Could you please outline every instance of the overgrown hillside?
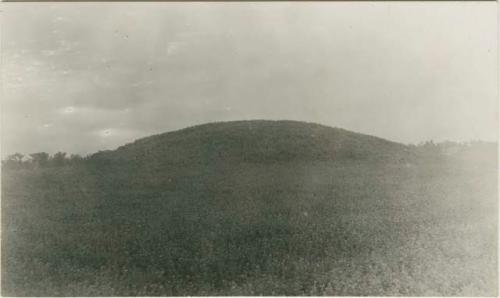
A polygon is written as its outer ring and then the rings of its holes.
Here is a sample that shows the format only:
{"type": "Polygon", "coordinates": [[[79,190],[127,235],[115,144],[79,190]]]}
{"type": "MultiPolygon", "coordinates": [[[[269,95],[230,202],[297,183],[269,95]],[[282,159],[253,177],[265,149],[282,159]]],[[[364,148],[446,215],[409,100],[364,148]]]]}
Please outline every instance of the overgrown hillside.
{"type": "Polygon", "coordinates": [[[496,152],[490,148],[473,148],[449,154],[421,152],[412,147],[340,129],[292,121],[242,121],[209,124],[145,138],[111,151],[101,152],[79,163],[65,166],[30,169],[5,169],[2,174],[2,294],[10,296],[219,295],[497,295],[496,253],[497,249],[497,187],[496,152]]]}
{"type": "Polygon", "coordinates": [[[226,162],[243,162],[264,163],[286,161],[328,161],[350,159],[362,159],[362,160],[403,157],[406,147],[400,144],[374,137],[351,132],[342,129],[295,121],[275,121],[256,120],[252,121],[240,121],[213,123],[196,126],[176,131],[144,138],[130,144],[123,146],[112,152],[98,154],[96,157],[152,163],[156,165],[185,164],[195,163],[200,164],[226,162]]]}

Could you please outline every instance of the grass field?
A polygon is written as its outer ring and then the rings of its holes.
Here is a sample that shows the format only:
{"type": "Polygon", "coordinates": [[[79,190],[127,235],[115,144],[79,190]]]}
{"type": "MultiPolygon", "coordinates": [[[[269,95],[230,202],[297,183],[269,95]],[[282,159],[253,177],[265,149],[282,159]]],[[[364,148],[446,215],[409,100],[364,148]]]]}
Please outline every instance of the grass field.
{"type": "Polygon", "coordinates": [[[244,161],[222,163],[176,165],[145,171],[143,163],[136,165],[109,165],[88,163],[51,168],[4,170],[2,174],[2,295],[6,296],[225,295],[278,295],[497,296],[497,181],[496,156],[492,155],[481,159],[442,157],[438,159],[407,162],[382,162],[351,159],[326,161],[288,160],[261,163],[244,161]]]}

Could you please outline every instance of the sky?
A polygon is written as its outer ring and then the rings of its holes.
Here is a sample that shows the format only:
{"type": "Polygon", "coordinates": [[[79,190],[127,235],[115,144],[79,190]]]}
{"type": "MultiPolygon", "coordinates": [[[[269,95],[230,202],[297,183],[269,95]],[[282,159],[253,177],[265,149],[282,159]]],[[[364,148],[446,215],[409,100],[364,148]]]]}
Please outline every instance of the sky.
{"type": "Polygon", "coordinates": [[[15,152],[30,153],[42,151],[86,154],[114,148],[142,137],[208,122],[250,119],[284,119],[314,122],[372,135],[403,143],[417,143],[428,140],[443,141],[496,140],[498,135],[498,52],[497,9],[495,2],[284,2],[239,2],[169,2],[129,3],[6,3],[2,4],[1,49],[2,68],[1,133],[2,157],[15,152]]]}

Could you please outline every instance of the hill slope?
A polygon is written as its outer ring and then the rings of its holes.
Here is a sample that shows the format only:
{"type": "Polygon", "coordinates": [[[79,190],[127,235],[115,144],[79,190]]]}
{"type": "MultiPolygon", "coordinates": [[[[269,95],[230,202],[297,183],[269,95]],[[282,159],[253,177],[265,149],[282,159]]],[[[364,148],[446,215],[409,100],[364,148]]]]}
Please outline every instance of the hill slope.
{"type": "Polygon", "coordinates": [[[209,124],[145,138],[112,151],[100,152],[81,164],[63,167],[4,171],[2,178],[2,295],[7,296],[89,296],[252,295],[365,295],[402,296],[497,295],[496,245],[497,227],[497,187],[496,156],[492,153],[482,157],[484,162],[476,163],[475,155],[464,155],[461,162],[440,157],[427,160],[402,145],[377,138],[319,125],[288,121],[243,121],[209,124]]]}
{"type": "Polygon", "coordinates": [[[144,138],[119,148],[115,151],[96,155],[96,157],[129,161],[148,162],[167,164],[180,164],[218,162],[256,162],[260,163],[290,161],[327,161],[351,159],[395,159],[404,155],[407,150],[406,146],[379,138],[360,134],[337,128],[333,128],[316,124],[293,121],[276,121],[255,120],[213,123],[206,124],[144,138]]]}

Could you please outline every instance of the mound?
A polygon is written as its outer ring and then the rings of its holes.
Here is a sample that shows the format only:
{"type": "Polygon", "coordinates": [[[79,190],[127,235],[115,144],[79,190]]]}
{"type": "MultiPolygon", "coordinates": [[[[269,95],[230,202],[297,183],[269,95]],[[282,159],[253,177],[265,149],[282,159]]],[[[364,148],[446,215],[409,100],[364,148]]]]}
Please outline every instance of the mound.
{"type": "Polygon", "coordinates": [[[408,156],[407,146],[375,137],[352,132],[342,129],[329,127],[316,124],[294,121],[275,121],[253,120],[205,124],[141,139],[110,152],[104,152],[94,155],[94,159],[101,161],[106,160],[119,160],[144,164],[174,165],[205,164],[225,162],[243,162],[262,163],[292,161],[331,161],[351,159],[364,160],[395,160],[408,156]]]}
{"type": "Polygon", "coordinates": [[[497,296],[497,249],[497,169],[491,166],[496,159],[493,149],[479,164],[473,153],[471,162],[467,154],[450,162],[438,155],[417,154],[407,146],[378,138],[310,123],[287,121],[240,121],[202,125],[145,138],[112,151],[100,152],[80,163],[63,166],[3,171],[2,176],[2,295],[7,296],[255,296],[262,295],[399,296],[497,296]]]}

